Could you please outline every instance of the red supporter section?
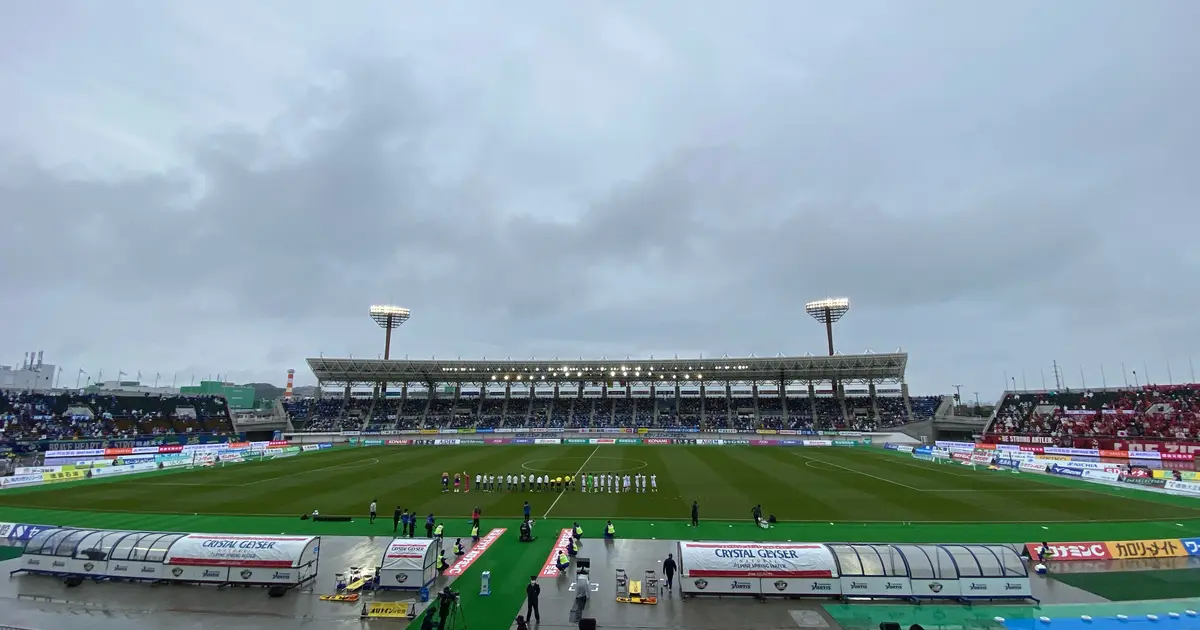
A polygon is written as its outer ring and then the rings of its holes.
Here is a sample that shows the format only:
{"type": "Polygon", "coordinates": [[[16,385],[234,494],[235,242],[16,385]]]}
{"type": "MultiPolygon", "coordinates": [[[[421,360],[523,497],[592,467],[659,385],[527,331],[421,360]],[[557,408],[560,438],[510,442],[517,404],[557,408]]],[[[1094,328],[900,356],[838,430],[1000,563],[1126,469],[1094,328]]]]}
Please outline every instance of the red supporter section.
{"type": "Polygon", "coordinates": [[[1018,446],[1022,452],[1049,453],[1065,448],[1087,450],[1091,456],[1183,462],[1193,462],[1200,453],[1200,385],[1155,385],[1087,391],[1007,392],[985,434],[984,441],[993,444],[1018,446]]]}

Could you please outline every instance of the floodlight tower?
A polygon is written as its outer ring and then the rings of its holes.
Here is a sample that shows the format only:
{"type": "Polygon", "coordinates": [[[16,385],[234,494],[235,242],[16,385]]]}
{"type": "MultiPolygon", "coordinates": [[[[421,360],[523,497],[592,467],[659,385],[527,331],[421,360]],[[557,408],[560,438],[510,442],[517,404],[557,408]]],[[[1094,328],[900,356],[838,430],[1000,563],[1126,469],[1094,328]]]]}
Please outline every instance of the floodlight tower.
{"type": "Polygon", "coordinates": [[[834,356],[833,329],[833,324],[840,320],[850,309],[850,302],[848,298],[829,298],[808,302],[805,306],[805,312],[819,322],[825,324],[828,344],[828,352],[830,356],[834,356]]]}
{"type": "Polygon", "coordinates": [[[379,326],[385,329],[385,350],[383,356],[385,360],[390,359],[390,344],[393,330],[398,328],[410,318],[410,310],[402,307],[387,305],[372,305],[369,309],[370,316],[379,326]]]}
{"type": "MultiPolygon", "coordinates": [[[[370,316],[379,326],[385,329],[385,348],[383,356],[384,360],[390,360],[390,345],[393,330],[399,327],[410,318],[410,309],[391,305],[372,305],[369,309],[370,316]]],[[[378,396],[386,395],[387,381],[378,383],[378,396]]]]}

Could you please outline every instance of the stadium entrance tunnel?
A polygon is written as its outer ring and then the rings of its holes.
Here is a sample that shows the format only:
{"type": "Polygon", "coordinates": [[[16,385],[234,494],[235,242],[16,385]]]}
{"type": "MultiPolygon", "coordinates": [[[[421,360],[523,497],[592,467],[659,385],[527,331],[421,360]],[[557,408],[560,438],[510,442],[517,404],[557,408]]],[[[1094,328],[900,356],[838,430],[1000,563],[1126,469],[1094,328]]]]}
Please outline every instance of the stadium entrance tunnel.
{"type": "Polygon", "coordinates": [[[252,586],[293,588],[314,580],[317,574],[320,536],[266,536],[223,534],[189,534],[133,531],[56,528],[42,531],[29,541],[20,560],[20,568],[10,572],[10,576],[23,573],[59,577],[78,585],[82,579],[97,581],[105,580],[252,586]]]}

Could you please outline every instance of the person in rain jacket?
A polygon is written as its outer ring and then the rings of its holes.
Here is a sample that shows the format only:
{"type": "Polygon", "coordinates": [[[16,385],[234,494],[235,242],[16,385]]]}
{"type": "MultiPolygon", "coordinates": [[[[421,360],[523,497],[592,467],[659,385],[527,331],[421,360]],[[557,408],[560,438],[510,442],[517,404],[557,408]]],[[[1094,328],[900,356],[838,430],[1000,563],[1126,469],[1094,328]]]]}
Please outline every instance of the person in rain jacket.
{"type": "Polygon", "coordinates": [[[604,536],[606,540],[613,540],[615,536],[615,527],[610,519],[606,524],[605,529],[604,536]]]}
{"type": "Polygon", "coordinates": [[[439,552],[439,556],[437,562],[437,571],[444,571],[449,568],[449,564],[445,556],[445,551],[443,550],[439,552]]]}
{"type": "Polygon", "coordinates": [[[443,539],[444,529],[444,524],[438,523],[434,529],[434,536],[438,541],[440,546],[443,539]]]}
{"type": "Polygon", "coordinates": [[[668,558],[663,561],[662,568],[665,578],[665,586],[668,591],[672,590],[673,578],[677,570],[677,566],[676,562],[673,558],[673,554],[668,554],[668,558]]]}
{"type": "Polygon", "coordinates": [[[465,553],[465,549],[464,549],[460,539],[456,539],[453,548],[453,553],[458,557],[462,557],[465,553]]]}
{"type": "Polygon", "coordinates": [[[556,567],[560,572],[565,570],[570,566],[570,561],[566,552],[565,549],[560,549],[556,563],[556,567]]]}
{"type": "Polygon", "coordinates": [[[578,540],[582,538],[583,531],[578,522],[575,522],[572,533],[573,539],[578,540]]]}

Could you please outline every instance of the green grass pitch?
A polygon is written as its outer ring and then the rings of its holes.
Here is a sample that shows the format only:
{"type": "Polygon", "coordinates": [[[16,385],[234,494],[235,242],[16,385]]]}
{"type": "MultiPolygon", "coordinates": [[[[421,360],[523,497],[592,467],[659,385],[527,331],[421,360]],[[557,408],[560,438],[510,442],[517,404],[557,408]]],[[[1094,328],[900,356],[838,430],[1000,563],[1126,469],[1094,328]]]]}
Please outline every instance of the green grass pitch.
{"type": "Polygon", "coordinates": [[[387,520],[395,506],[441,517],[467,516],[476,505],[489,517],[517,517],[528,499],[535,518],[578,519],[687,519],[693,499],[700,503],[701,519],[750,520],[750,508],[757,503],[784,522],[1008,523],[1157,521],[1200,517],[1200,503],[1133,490],[1086,489],[1082,484],[1037,475],[981,470],[948,463],[930,463],[873,448],[731,447],[695,446],[536,446],[347,447],[292,458],[186,472],[161,473],[0,492],[0,506],[111,512],[297,516],[317,508],[324,514],[364,516],[372,499],[378,499],[380,515],[387,520]],[[526,473],[573,474],[582,471],[657,474],[658,493],[496,492],[442,493],[439,475],[444,471],[502,475],[526,473]]]}

